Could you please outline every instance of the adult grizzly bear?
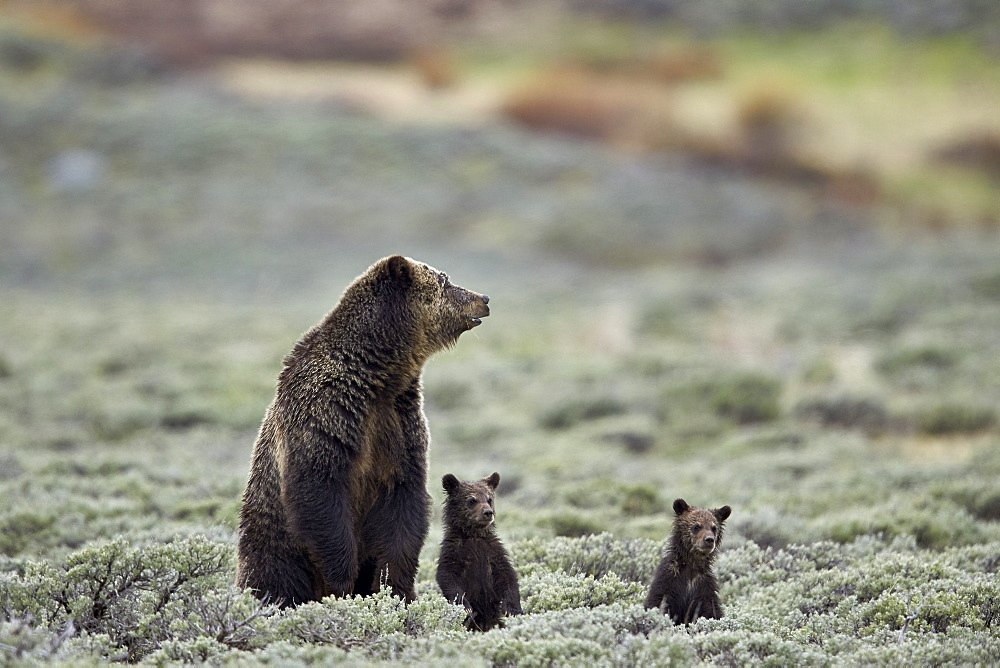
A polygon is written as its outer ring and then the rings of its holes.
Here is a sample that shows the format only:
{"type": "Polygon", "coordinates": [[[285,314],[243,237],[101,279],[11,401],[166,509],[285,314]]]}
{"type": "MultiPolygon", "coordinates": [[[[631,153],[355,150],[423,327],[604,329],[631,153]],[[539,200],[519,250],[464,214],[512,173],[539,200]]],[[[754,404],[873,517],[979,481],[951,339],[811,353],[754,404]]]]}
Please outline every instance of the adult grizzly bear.
{"type": "Polygon", "coordinates": [[[731,513],[731,508],[727,506],[711,510],[690,506],[683,498],[674,500],[673,506],[675,517],[668,548],[657,568],[644,605],[648,608],[656,608],[669,615],[675,624],[694,622],[698,617],[721,618],[723,613],[718,594],[718,584],[713,571],[713,562],[723,534],[724,523],[731,513]]]}
{"type": "Polygon", "coordinates": [[[284,607],[333,595],[370,594],[387,582],[395,595],[413,601],[418,557],[429,527],[430,499],[425,486],[429,435],[422,406],[421,370],[430,355],[451,345],[489,314],[488,297],[451,284],[447,275],[422,263],[398,255],[381,259],[351,283],[330,315],[304,335],[285,359],[276,392],[257,437],[240,515],[237,584],[284,607]]]}
{"type": "Polygon", "coordinates": [[[495,472],[491,476],[477,481],[461,481],[451,474],[444,475],[442,482],[446,495],[444,510],[444,537],[438,562],[436,580],[445,598],[451,602],[463,605],[468,612],[464,625],[471,630],[487,631],[496,626],[503,626],[502,616],[522,614],[518,578],[507,553],[495,531],[495,492],[500,480],[499,474],[495,472]]]}

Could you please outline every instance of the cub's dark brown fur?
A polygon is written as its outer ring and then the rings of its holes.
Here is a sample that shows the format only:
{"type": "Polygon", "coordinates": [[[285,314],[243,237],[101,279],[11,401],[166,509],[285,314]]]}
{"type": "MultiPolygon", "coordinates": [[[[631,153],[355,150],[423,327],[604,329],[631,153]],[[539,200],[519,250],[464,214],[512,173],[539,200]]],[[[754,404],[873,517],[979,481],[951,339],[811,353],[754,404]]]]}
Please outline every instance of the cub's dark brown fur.
{"type": "Polygon", "coordinates": [[[483,631],[502,625],[502,616],[522,614],[517,574],[511,565],[506,551],[495,532],[494,498],[500,477],[495,471],[490,477],[474,482],[460,481],[452,474],[444,475],[442,482],[447,495],[444,507],[444,537],[438,562],[437,581],[445,597],[451,602],[463,605],[469,611],[464,625],[469,629],[483,631]]]}
{"type": "Polygon", "coordinates": [[[722,539],[724,523],[731,513],[730,506],[709,510],[690,506],[682,499],[675,499],[673,506],[675,518],[668,548],[657,568],[645,602],[645,608],[656,608],[669,615],[676,624],[694,622],[698,617],[721,618],[723,614],[718,592],[718,584],[712,568],[717,549],[722,539]]]}
{"type": "Polygon", "coordinates": [[[254,589],[259,597],[287,606],[332,595],[371,594],[385,581],[396,595],[412,601],[419,554],[429,526],[430,498],[425,487],[429,436],[422,405],[421,373],[426,360],[435,352],[454,344],[462,333],[476,326],[489,314],[488,297],[452,285],[447,276],[428,265],[395,255],[374,264],[348,287],[333,311],[294,346],[278,379],[276,395],[264,418],[255,446],[240,515],[237,585],[254,589]]]}

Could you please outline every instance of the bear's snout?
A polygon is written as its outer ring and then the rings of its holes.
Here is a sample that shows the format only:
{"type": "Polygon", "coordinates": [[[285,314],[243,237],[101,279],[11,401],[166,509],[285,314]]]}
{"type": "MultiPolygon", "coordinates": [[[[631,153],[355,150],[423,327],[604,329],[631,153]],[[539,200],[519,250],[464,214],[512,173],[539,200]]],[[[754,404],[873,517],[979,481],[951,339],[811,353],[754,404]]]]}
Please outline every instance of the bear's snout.
{"type": "Polygon", "coordinates": [[[488,305],[490,299],[488,295],[480,295],[469,292],[472,298],[466,313],[466,318],[470,327],[475,327],[482,323],[482,318],[486,317],[490,315],[490,309],[488,305]]]}
{"type": "Polygon", "coordinates": [[[490,313],[489,303],[490,299],[488,295],[476,295],[473,301],[473,306],[476,307],[476,311],[475,315],[480,318],[488,316],[490,313]]]}

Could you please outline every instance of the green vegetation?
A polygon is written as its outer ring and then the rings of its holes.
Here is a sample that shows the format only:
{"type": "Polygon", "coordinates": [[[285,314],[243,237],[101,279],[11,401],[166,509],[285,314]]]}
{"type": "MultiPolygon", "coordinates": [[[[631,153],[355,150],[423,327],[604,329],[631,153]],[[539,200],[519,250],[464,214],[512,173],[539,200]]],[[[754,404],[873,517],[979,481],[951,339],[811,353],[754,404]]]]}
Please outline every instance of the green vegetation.
{"type": "MultiPolygon", "coordinates": [[[[308,663],[506,665],[987,665],[1000,656],[1000,423],[1000,248],[986,230],[951,229],[936,239],[883,235],[879,210],[836,206],[794,186],[656,155],[615,153],[595,143],[540,136],[509,127],[465,128],[398,126],[319,105],[258,103],[218,94],[208,80],[183,76],[98,76],[111,62],[84,48],[2,34],[0,47],[0,407],[0,664],[25,665],[119,662],[304,665],[308,663]],[[319,602],[279,612],[233,586],[235,528],[252,445],[284,355],[369,262],[400,251],[447,270],[459,284],[491,294],[491,318],[429,364],[425,378],[435,519],[420,562],[417,602],[407,607],[389,596],[319,602]],[[463,612],[441,598],[433,581],[440,529],[441,474],[480,477],[499,470],[498,525],[521,579],[526,614],[485,635],[462,631],[463,612]],[[734,507],[717,565],[726,617],[679,628],[640,605],[668,533],[677,496],[697,505],[734,507]]],[[[795,49],[823,51],[811,41],[754,39],[761,50],[744,57],[795,63],[795,49]]],[[[932,45],[926,58],[974,58],[961,49],[950,55],[932,45]]],[[[893,47],[918,53],[920,42],[893,47]]]]}
{"type": "MultiPolygon", "coordinates": [[[[810,184],[827,197],[880,207],[887,228],[939,232],[949,229],[995,232],[1000,225],[1000,205],[996,196],[1000,128],[994,110],[1000,106],[1000,67],[980,41],[968,31],[914,39],[876,21],[839,22],[820,31],[710,30],[712,38],[696,39],[677,25],[593,22],[565,24],[560,38],[545,41],[529,67],[523,54],[509,62],[525,83],[511,93],[504,110],[509,117],[528,126],[599,139],[634,149],[682,155],[787,181],[810,184]]],[[[642,246],[631,248],[586,219],[587,211],[581,215],[582,236],[557,227],[551,240],[585,257],[599,246],[615,263],[643,261],[642,246]]],[[[711,248],[683,250],[729,256],[724,235],[711,248]]],[[[768,245],[773,239],[756,236],[738,240],[744,252],[756,242],[768,245]]]]}

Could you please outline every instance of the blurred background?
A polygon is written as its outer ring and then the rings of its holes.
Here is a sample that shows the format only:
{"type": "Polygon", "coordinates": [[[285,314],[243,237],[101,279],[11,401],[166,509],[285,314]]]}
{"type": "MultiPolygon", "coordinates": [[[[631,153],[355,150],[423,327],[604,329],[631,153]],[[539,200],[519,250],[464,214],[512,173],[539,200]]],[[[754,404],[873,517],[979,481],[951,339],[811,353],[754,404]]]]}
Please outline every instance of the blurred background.
{"type": "Polygon", "coordinates": [[[434,438],[431,476],[503,474],[508,538],[595,533],[661,538],[672,498],[685,495],[695,505],[733,504],[735,532],[762,545],[853,537],[871,531],[916,535],[923,547],[995,536],[1000,502],[995,486],[1000,353],[1000,4],[978,0],[759,0],[267,0],[2,0],[0,24],[0,479],[9,491],[0,513],[5,554],[47,554],[121,532],[217,530],[231,538],[255,430],[272,395],[281,359],[301,333],[332,308],[346,284],[379,257],[400,252],[446,270],[458,284],[491,295],[491,319],[427,367],[427,406],[434,438]]]}
{"type": "Polygon", "coordinates": [[[146,289],[155,281],[236,290],[264,281],[277,290],[287,282],[323,280],[309,275],[343,247],[365,249],[348,274],[391,249],[431,247],[444,254],[478,252],[508,260],[538,255],[548,263],[624,268],[675,263],[718,267],[816,242],[823,248],[846,240],[971,235],[994,240],[998,229],[1000,8],[977,0],[796,3],[653,0],[426,0],[236,2],[228,0],[43,1],[5,0],[0,6],[0,40],[3,256],[3,281],[28,287],[62,282],[101,290],[146,289]]]}

